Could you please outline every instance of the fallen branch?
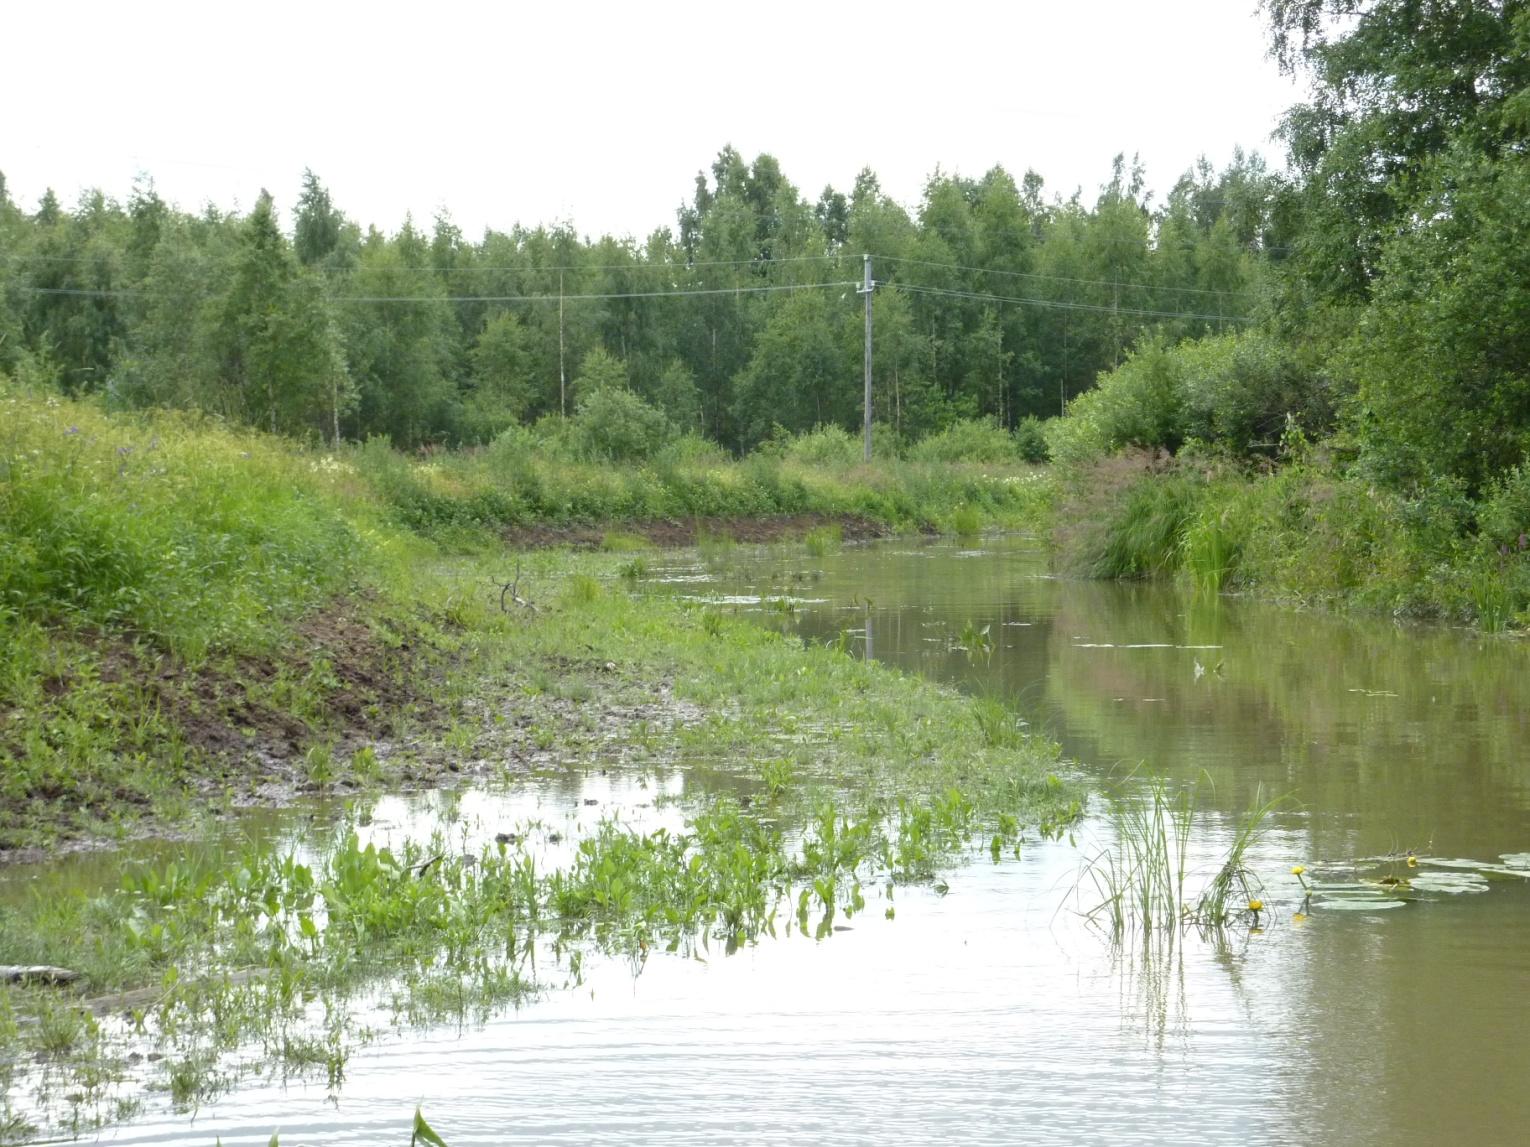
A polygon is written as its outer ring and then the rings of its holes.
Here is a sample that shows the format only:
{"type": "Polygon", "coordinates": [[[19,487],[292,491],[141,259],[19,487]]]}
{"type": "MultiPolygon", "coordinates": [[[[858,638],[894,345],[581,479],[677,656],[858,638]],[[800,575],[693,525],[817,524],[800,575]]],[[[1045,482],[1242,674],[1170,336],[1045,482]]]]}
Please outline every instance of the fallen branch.
{"type": "Polygon", "coordinates": [[[56,985],[70,983],[78,978],[78,973],[61,967],[42,965],[0,965],[0,982],[18,984],[38,983],[56,985]]]}
{"type": "Polygon", "coordinates": [[[507,601],[512,602],[532,612],[537,612],[537,607],[531,602],[518,596],[518,586],[521,573],[519,560],[516,565],[514,580],[501,584],[500,601],[501,612],[509,612],[507,601]]]}

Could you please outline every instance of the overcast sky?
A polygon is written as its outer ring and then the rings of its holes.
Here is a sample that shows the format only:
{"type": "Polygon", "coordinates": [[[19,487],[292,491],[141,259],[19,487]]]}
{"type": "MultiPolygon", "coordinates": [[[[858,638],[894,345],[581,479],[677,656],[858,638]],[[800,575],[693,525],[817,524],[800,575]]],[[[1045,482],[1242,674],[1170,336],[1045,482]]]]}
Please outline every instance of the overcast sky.
{"type": "Polygon", "coordinates": [[[1159,199],[1201,153],[1222,167],[1238,143],[1281,166],[1282,148],[1268,139],[1281,112],[1303,94],[1270,62],[1255,0],[1011,0],[1007,3],[677,2],[416,3],[82,3],[56,0],[9,6],[0,87],[0,162],[13,194],[28,210],[50,184],[68,202],[90,185],[125,198],[138,172],[150,174],[162,196],[189,210],[206,203],[247,210],[263,186],[289,211],[305,167],[315,169],[349,217],[393,231],[409,211],[424,224],[443,208],[475,239],[484,228],[571,220],[582,233],[643,236],[673,219],[697,172],[728,142],[747,156],[770,151],[809,200],[828,182],[847,192],[858,169],[870,165],[889,194],[912,207],[934,168],[977,176],[998,162],[1018,175],[1034,167],[1052,192],[1095,194],[1116,152],[1139,152],[1159,199]]]}

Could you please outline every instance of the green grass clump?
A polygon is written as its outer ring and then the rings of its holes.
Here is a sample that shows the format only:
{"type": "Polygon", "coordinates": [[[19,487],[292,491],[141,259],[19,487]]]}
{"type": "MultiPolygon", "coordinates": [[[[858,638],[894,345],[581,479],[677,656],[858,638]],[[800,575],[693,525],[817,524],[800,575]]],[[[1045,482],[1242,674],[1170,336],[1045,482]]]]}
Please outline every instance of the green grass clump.
{"type": "Polygon", "coordinates": [[[603,533],[600,544],[600,549],[605,552],[616,553],[640,553],[651,552],[656,548],[650,540],[643,536],[629,532],[611,530],[603,533]]]}
{"type": "Polygon", "coordinates": [[[969,536],[976,535],[982,529],[982,513],[976,508],[965,504],[957,507],[951,515],[951,531],[962,536],[969,536]]]}
{"type": "Polygon", "coordinates": [[[843,540],[843,531],[839,525],[828,525],[813,528],[804,538],[804,544],[809,554],[814,557],[823,557],[839,548],[843,540]]]}
{"type": "Polygon", "coordinates": [[[1246,862],[1247,854],[1262,836],[1266,819],[1282,799],[1265,800],[1261,792],[1241,822],[1225,854],[1209,876],[1189,870],[1189,845],[1194,832],[1199,803],[1195,785],[1173,790],[1165,779],[1154,777],[1120,794],[1112,814],[1114,842],[1090,858],[1083,871],[1100,899],[1084,912],[1089,920],[1102,928],[1116,943],[1137,937],[1149,945],[1173,942],[1180,928],[1195,927],[1216,932],[1241,919],[1256,924],[1263,907],[1263,888],[1246,862]]]}

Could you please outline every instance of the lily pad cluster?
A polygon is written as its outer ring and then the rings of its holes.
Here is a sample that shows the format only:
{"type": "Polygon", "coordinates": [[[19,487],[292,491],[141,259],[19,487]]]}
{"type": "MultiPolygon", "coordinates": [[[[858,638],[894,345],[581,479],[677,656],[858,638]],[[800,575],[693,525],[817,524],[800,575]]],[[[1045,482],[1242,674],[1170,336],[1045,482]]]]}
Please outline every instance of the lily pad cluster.
{"type": "Polygon", "coordinates": [[[1307,893],[1306,907],[1328,911],[1379,911],[1397,909],[1412,904],[1488,892],[1496,882],[1530,880],[1530,853],[1503,854],[1497,863],[1469,859],[1425,856],[1410,852],[1338,862],[1321,862],[1299,870],[1309,876],[1301,881],[1307,893]]]}

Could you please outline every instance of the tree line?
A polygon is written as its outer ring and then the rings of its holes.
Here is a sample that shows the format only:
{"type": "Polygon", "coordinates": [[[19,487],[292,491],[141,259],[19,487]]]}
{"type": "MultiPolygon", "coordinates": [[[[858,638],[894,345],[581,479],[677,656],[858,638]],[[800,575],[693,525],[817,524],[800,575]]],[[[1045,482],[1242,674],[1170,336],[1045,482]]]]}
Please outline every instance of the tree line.
{"type": "Polygon", "coordinates": [[[409,220],[391,234],[348,218],[313,171],[305,172],[291,219],[283,220],[264,191],[248,213],[176,208],[142,179],[124,204],[94,190],[67,209],[50,190],[28,214],[0,187],[0,371],[47,382],[72,395],[99,393],[115,405],[193,408],[287,435],[356,440],[385,435],[396,445],[484,443],[511,426],[574,413],[595,394],[620,392],[626,410],[744,451],[776,433],[861,421],[862,253],[874,255],[876,419],[907,440],[966,418],[987,417],[1005,426],[1057,412],[1150,331],[1173,341],[1246,324],[1290,245],[1289,188],[1257,155],[1240,153],[1220,172],[1203,161],[1155,205],[1138,166],[1119,157],[1095,197],[1047,195],[1040,175],[996,168],[975,179],[936,172],[913,211],[891,200],[868,169],[847,193],[826,187],[815,201],[801,194],[769,154],[749,160],[724,147],[668,225],[643,239],[581,237],[572,226],[488,230],[473,241],[443,213],[426,229],[409,220]]]}

